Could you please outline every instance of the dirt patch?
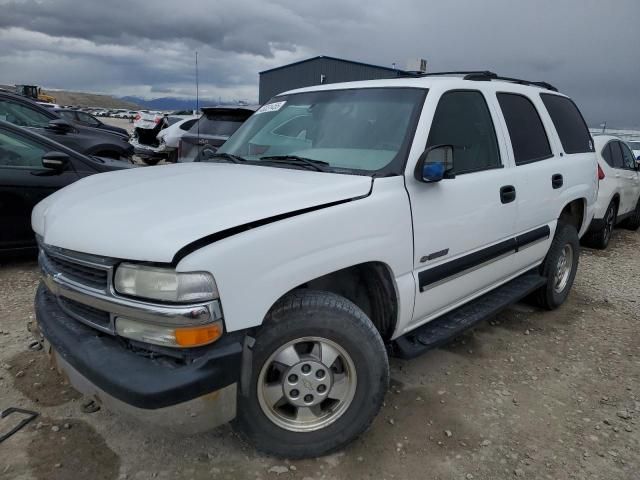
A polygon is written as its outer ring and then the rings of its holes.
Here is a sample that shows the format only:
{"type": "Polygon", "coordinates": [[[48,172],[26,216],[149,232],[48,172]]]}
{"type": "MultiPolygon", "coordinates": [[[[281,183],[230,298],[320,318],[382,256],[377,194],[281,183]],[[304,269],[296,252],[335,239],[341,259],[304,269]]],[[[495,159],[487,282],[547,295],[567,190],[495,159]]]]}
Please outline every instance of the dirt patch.
{"type": "Polygon", "coordinates": [[[95,480],[111,480],[117,478],[120,466],[120,459],[108,446],[102,437],[88,424],[84,421],[73,419],[59,420],[42,418],[32,426],[33,436],[27,448],[29,465],[32,473],[36,479],[49,480],[88,479],[95,480]]]}
{"type": "Polygon", "coordinates": [[[79,393],[73,389],[51,364],[46,354],[41,351],[24,351],[16,355],[8,361],[10,375],[13,377],[14,385],[22,394],[34,403],[44,406],[57,406],[82,397],[79,393]]]}

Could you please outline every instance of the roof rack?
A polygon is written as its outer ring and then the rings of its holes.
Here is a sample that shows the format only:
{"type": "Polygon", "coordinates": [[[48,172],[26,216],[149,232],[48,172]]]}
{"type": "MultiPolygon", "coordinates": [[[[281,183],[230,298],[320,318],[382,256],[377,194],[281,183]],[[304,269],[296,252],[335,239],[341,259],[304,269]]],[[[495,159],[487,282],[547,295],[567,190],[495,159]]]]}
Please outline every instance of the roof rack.
{"type": "Polygon", "coordinates": [[[419,72],[407,72],[409,75],[418,77],[435,76],[458,75],[463,75],[463,80],[478,81],[484,81],[499,80],[524,85],[536,86],[542,88],[553,91],[558,91],[558,89],[549,83],[540,81],[530,81],[516,78],[500,76],[494,72],[486,70],[484,71],[460,71],[438,72],[425,73],[419,72]]]}

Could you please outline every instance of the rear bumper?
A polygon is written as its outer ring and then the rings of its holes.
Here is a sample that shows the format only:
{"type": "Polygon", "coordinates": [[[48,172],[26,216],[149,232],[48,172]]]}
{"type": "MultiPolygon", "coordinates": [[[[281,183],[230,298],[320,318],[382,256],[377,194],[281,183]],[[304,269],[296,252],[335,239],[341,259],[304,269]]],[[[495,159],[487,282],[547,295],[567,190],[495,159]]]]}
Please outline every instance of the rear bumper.
{"type": "Polygon", "coordinates": [[[242,345],[240,340],[229,337],[226,342],[203,349],[189,361],[181,362],[171,361],[161,355],[142,354],[135,352],[121,339],[100,332],[77,321],[65,313],[58,304],[56,298],[41,284],[36,294],[35,309],[38,328],[56,365],[79,391],[96,398],[111,409],[134,415],[146,421],[167,426],[185,425],[189,431],[209,429],[234,418],[236,409],[236,386],[240,377],[242,345]],[[188,427],[189,419],[198,419],[196,425],[188,427]]]}

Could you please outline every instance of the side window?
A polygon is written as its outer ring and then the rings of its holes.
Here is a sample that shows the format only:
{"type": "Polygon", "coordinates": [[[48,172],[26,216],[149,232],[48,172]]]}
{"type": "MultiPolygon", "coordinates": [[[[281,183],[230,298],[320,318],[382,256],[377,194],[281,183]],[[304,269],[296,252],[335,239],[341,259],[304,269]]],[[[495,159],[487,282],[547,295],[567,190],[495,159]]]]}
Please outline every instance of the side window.
{"type": "Polygon", "coordinates": [[[620,146],[622,150],[624,168],[635,170],[636,168],[636,164],[635,159],[633,153],[625,143],[619,142],[620,146]]]}
{"type": "Polygon", "coordinates": [[[606,162],[609,166],[613,167],[613,158],[611,148],[611,142],[610,142],[605,145],[605,146],[602,151],[602,156],[606,162]]]}
{"type": "Polygon", "coordinates": [[[45,148],[38,144],[30,140],[9,131],[0,130],[0,167],[35,168],[42,168],[42,157],[46,152],[45,148]]]}
{"type": "Polygon", "coordinates": [[[68,121],[74,122],[77,120],[75,115],[74,112],[70,111],[61,111],[57,113],[64,119],[68,121]]]}
{"type": "Polygon", "coordinates": [[[0,119],[19,126],[32,127],[46,127],[50,121],[49,117],[40,112],[21,104],[2,100],[0,100],[0,119]]]}
{"type": "Polygon", "coordinates": [[[495,130],[488,107],[483,95],[478,91],[451,91],[444,94],[440,99],[434,115],[427,143],[427,147],[439,145],[452,145],[454,149],[454,172],[458,174],[502,167],[495,130]]]}
{"type": "Polygon", "coordinates": [[[613,141],[609,143],[611,151],[612,158],[612,162],[611,166],[614,168],[623,168],[624,163],[622,153],[619,142],[613,141]]]}
{"type": "Polygon", "coordinates": [[[79,120],[91,126],[98,126],[100,123],[93,117],[92,116],[82,112],[76,112],[77,115],[79,120]]]}
{"type": "Polygon", "coordinates": [[[516,164],[520,165],[550,158],[552,154],[547,135],[539,115],[531,100],[521,94],[498,93],[497,97],[506,122],[514,154],[516,164]]]}
{"type": "Polygon", "coordinates": [[[541,94],[541,98],[553,122],[561,141],[564,150],[567,154],[590,152],[594,151],[593,142],[585,121],[574,102],[568,98],[557,95],[549,94],[541,94]]]}

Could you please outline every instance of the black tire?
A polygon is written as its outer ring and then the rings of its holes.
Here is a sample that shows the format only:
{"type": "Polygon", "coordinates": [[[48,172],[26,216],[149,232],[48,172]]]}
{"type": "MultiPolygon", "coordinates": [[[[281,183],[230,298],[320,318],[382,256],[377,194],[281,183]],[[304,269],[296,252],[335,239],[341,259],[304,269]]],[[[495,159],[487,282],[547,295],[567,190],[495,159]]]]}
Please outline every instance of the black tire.
{"type": "MultiPolygon", "coordinates": [[[[299,290],[286,296],[273,307],[257,335],[252,351],[251,379],[246,391],[240,391],[238,401],[238,415],[234,426],[258,449],[268,454],[289,458],[302,458],[322,456],[341,448],[366,431],[381,408],[389,380],[389,368],[387,355],[383,341],[373,324],[360,308],[345,298],[329,292],[299,290]],[[293,431],[281,426],[269,418],[261,406],[258,390],[261,386],[259,373],[274,363],[272,356],[285,345],[305,337],[319,337],[335,343],[347,352],[353,363],[357,377],[350,403],[346,403],[342,414],[331,423],[313,431],[293,431]]],[[[290,373],[283,373],[282,378],[291,378],[290,373]]]]}
{"type": "Polygon", "coordinates": [[[637,231],[640,226],[640,198],[637,203],[634,211],[631,216],[623,222],[622,226],[628,230],[637,231]]]}
{"type": "Polygon", "coordinates": [[[616,203],[612,201],[609,205],[605,213],[603,220],[604,224],[603,227],[598,230],[590,232],[584,237],[584,244],[589,247],[602,250],[607,248],[615,226],[617,215],[617,207],[616,203]]]}
{"type": "Polygon", "coordinates": [[[551,246],[541,267],[541,274],[547,278],[547,283],[536,292],[536,302],[542,307],[549,310],[555,309],[564,303],[570,291],[576,275],[580,250],[579,242],[579,238],[575,227],[562,223],[558,223],[554,237],[551,246]],[[570,268],[566,282],[561,290],[556,288],[561,286],[556,283],[556,273],[565,247],[571,248],[572,254],[570,264],[570,268]]]}

